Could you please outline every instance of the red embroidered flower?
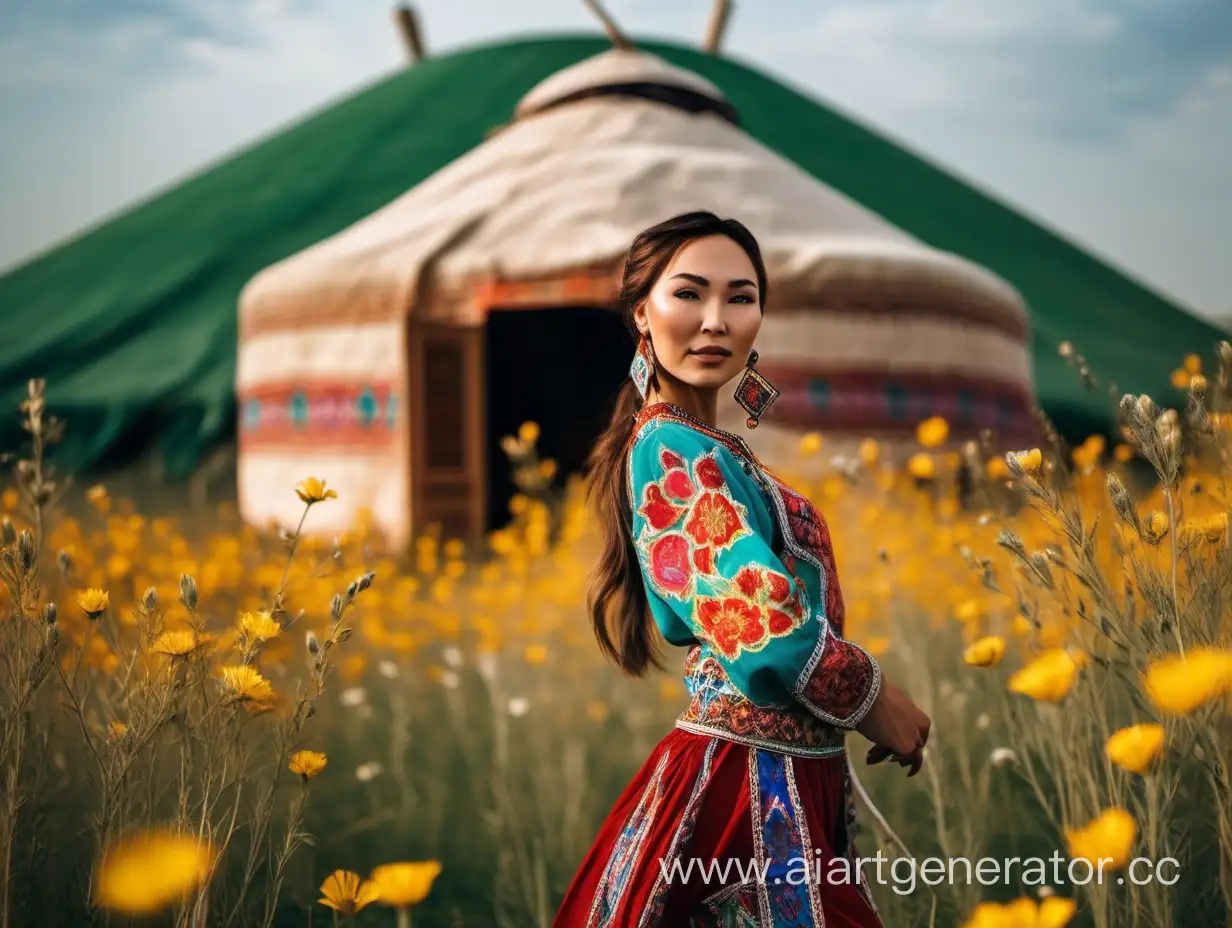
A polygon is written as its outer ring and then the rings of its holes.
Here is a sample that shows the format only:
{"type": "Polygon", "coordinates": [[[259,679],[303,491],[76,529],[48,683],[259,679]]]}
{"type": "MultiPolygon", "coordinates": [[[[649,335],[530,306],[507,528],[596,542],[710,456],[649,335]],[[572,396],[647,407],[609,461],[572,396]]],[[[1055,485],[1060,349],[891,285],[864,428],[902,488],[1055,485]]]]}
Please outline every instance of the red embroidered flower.
{"type": "Polygon", "coordinates": [[[712,552],[709,547],[694,548],[693,557],[693,562],[699,572],[708,575],[714,573],[714,566],[712,552]]]}
{"type": "Polygon", "coordinates": [[[697,490],[684,469],[674,469],[669,471],[663,481],[663,487],[666,495],[674,499],[683,500],[690,500],[697,490]]]}
{"type": "Polygon", "coordinates": [[[683,468],[685,464],[684,459],[676,453],[665,448],[660,451],[660,462],[665,470],[671,470],[677,468],[683,468]]]}
{"type": "Polygon", "coordinates": [[[769,587],[769,594],[772,601],[776,603],[782,603],[786,601],[791,594],[791,585],[789,579],[780,573],[773,571],[768,571],[767,576],[769,587]]]}
{"type": "Polygon", "coordinates": [[[688,588],[691,580],[690,551],[687,539],[679,534],[668,534],[658,539],[650,546],[649,557],[651,572],[656,582],[661,588],[670,593],[681,594],[688,588]]]}
{"type": "Polygon", "coordinates": [[[723,474],[713,454],[707,454],[695,463],[694,473],[697,480],[703,487],[714,490],[725,488],[726,483],[723,474]]]}
{"type": "Polygon", "coordinates": [[[643,502],[639,511],[656,533],[663,530],[675,524],[686,510],[685,507],[678,506],[671,503],[664,497],[663,492],[657,484],[652,483],[645,486],[643,502]]]}
{"type": "Polygon", "coordinates": [[[684,529],[698,546],[707,545],[720,549],[730,545],[738,536],[747,532],[739,513],[727,497],[717,492],[710,492],[702,495],[693,507],[684,529]]]}
{"type": "Polygon", "coordinates": [[[770,634],[775,636],[782,635],[789,633],[796,625],[795,617],[781,610],[771,607],[767,609],[768,627],[770,634]]]}
{"type": "Polygon", "coordinates": [[[738,597],[700,599],[697,606],[697,614],[702,633],[722,654],[730,659],[737,657],[741,649],[755,650],[765,642],[767,634],[761,608],[738,597]]]}
{"type": "Polygon", "coordinates": [[[744,565],[737,573],[734,579],[736,585],[742,594],[750,599],[754,599],[764,586],[764,570],[756,565],[744,565]]]}

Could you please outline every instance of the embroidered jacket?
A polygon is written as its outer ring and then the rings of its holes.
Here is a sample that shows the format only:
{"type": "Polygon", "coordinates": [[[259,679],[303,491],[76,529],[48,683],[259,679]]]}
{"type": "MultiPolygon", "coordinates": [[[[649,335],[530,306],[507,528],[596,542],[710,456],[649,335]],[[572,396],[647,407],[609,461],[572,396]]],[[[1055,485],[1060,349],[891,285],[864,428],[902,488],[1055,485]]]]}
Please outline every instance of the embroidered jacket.
{"type": "Polygon", "coordinates": [[[692,646],[685,660],[685,680],[692,698],[678,726],[783,752],[804,755],[840,754],[844,749],[844,732],[859,725],[879,692],[881,676],[877,662],[864,649],[842,638],[843,606],[827,524],[810,502],[768,473],[742,439],[705,424],[669,403],[647,406],[638,415],[627,463],[634,536],[653,617],[665,639],[673,645],[692,646]]]}

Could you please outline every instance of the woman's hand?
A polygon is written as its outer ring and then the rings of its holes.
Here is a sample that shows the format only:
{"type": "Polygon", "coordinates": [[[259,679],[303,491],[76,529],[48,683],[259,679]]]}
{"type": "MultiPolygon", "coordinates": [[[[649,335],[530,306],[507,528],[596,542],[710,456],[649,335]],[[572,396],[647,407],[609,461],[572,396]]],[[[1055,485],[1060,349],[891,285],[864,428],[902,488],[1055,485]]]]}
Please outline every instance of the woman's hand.
{"type": "Polygon", "coordinates": [[[927,741],[931,727],[931,720],[898,688],[883,680],[880,691],[868,713],[856,730],[874,743],[867,756],[867,763],[875,764],[892,757],[902,766],[911,766],[908,776],[915,776],[923,762],[923,749],[927,741]]]}

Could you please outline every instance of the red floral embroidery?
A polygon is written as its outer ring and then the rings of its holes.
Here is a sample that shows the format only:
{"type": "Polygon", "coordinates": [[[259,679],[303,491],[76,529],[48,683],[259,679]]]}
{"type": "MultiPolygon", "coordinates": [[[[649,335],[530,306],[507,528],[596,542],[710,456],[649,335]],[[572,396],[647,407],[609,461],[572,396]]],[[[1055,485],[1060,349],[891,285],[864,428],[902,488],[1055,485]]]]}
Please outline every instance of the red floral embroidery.
{"type": "Polygon", "coordinates": [[[696,479],[704,488],[717,490],[726,488],[726,482],[721,470],[713,454],[704,455],[695,465],[694,470],[696,479]]]}
{"type": "Polygon", "coordinates": [[[674,505],[664,498],[663,492],[658,485],[653,483],[647,485],[644,492],[643,501],[639,511],[655,532],[662,531],[674,525],[686,511],[685,507],[674,505]]]}
{"type": "Polygon", "coordinates": [[[684,528],[696,545],[716,547],[720,550],[729,546],[740,537],[750,532],[745,526],[741,517],[728,497],[717,492],[710,492],[701,496],[694,505],[684,528]]]}
{"type": "Polygon", "coordinates": [[[657,584],[670,593],[682,594],[688,587],[692,578],[688,541],[680,534],[669,534],[658,539],[651,545],[649,553],[651,573],[657,584]]]}
{"type": "Polygon", "coordinates": [[[686,465],[684,459],[677,453],[665,448],[660,451],[660,461],[664,469],[669,471],[676,468],[682,468],[686,465]]]}
{"type": "Polygon", "coordinates": [[[693,553],[693,561],[699,573],[708,575],[714,573],[714,566],[711,548],[705,547],[695,549],[693,553]]]}
{"type": "Polygon", "coordinates": [[[798,614],[794,617],[783,611],[773,608],[767,608],[768,627],[769,631],[772,635],[781,635],[786,634],[794,628],[797,622],[798,614]]]}
{"type": "Polygon", "coordinates": [[[754,565],[747,565],[738,570],[733,582],[744,596],[751,599],[756,597],[765,584],[764,572],[762,568],[754,565]]]}
{"type": "Polygon", "coordinates": [[[803,688],[802,694],[809,703],[841,722],[848,721],[863,705],[874,683],[875,669],[871,659],[865,652],[845,641],[831,637],[827,642],[821,659],[803,688]]]}
{"type": "Polygon", "coordinates": [[[676,469],[668,472],[663,482],[663,487],[667,496],[679,500],[690,500],[696,492],[696,488],[686,472],[682,469],[676,469]]]}
{"type": "Polygon", "coordinates": [[[767,630],[762,609],[745,599],[738,597],[712,598],[699,599],[696,613],[703,637],[710,641],[721,654],[730,659],[736,658],[742,650],[757,650],[767,641],[767,630]]]}
{"type": "Polygon", "coordinates": [[[768,578],[769,594],[772,601],[780,603],[785,602],[791,594],[791,586],[788,578],[774,571],[768,571],[768,578]]]}

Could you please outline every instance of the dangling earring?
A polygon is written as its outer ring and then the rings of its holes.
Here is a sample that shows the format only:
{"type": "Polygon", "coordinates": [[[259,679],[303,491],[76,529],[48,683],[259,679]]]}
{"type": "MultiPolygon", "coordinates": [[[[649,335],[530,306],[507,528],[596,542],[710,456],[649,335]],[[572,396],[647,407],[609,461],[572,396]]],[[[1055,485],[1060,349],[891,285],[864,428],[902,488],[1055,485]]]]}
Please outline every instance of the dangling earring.
{"type": "Polygon", "coordinates": [[[750,354],[745,371],[736,389],[734,397],[739,404],[749,415],[746,424],[748,428],[755,429],[761,417],[780,395],[780,391],[767,381],[754,367],[759,357],[754,349],[750,354]]]}
{"type": "Polygon", "coordinates": [[[640,339],[635,355],[630,367],[629,374],[642,400],[645,401],[650,383],[654,373],[654,357],[647,338],[643,333],[640,339]]]}

